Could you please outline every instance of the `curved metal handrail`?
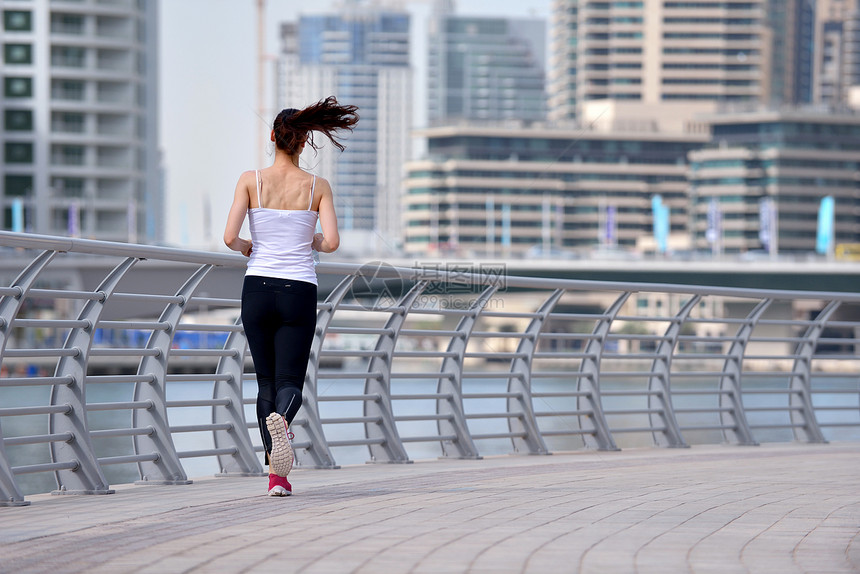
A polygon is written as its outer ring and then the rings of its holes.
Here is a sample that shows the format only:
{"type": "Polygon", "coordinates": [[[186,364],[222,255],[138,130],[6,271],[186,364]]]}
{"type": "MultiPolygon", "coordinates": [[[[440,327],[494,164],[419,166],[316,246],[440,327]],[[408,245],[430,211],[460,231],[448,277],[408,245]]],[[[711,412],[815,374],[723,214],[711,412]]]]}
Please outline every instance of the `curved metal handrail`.
{"type": "MultiPolygon", "coordinates": [[[[399,279],[405,289],[395,305],[371,305],[351,299],[354,278],[368,276],[368,264],[320,263],[317,274],[341,282],[318,307],[318,323],[306,382],[304,407],[294,424],[298,465],[337,468],[336,453],[365,451],[376,462],[407,462],[412,443],[436,444],[440,455],[480,458],[486,445],[506,441],[514,451],[536,453],[577,447],[567,439],[580,436],[590,448],[615,449],[622,434],[647,437],[659,446],[685,446],[696,432],[718,432],[742,444],[756,444],[758,435],[784,431],[803,440],[818,441],[838,430],[860,431],[858,335],[860,294],[572,280],[506,276],[501,286],[498,274],[377,265],[372,277],[399,279]],[[673,312],[640,311],[636,300],[671,298],[690,297],[673,312]],[[773,300],[820,311],[813,321],[794,315],[771,317],[773,300]],[[423,375],[435,387],[430,391],[410,381],[393,392],[391,380],[423,375]],[[514,349],[468,350],[486,339],[516,344],[514,349]],[[565,312],[564,306],[588,293],[591,311],[565,312]],[[739,300],[754,310],[729,316],[715,311],[739,300]],[[320,391],[319,381],[336,381],[349,393],[336,395],[320,391]],[[459,287],[435,294],[433,304],[426,302],[429,284],[459,287]],[[401,433],[406,425],[424,425],[425,434],[401,433]],[[418,368],[406,374],[393,370],[403,360],[418,368]],[[345,408],[333,411],[330,406],[361,404],[362,415],[345,408]],[[554,390],[535,390],[535,384],[549,380],[554,390]],[[496,299],[506,304],[486,312],[487,303],[496,299]],[[691,398],[702,401],[694,407],[676,404],[691,398]],[[335,427],[364,430],[337,435],[335,427]],[[818,350],[824,344],[837,347],[833,354],[818,350]],[[551,410],[536,412],[536,401],[551,410]]],[[[10,285],[0,285],[0,364],[9,371],[0,381],[0,505],[27,505],[21,477],[54,473],[58,491],[108,493],[106,470],[137,468],[140,480],[174,484],[187,484],[186,459],[210,458],[224,475],[256,475],[263,471],[251,400],[253,371],[237,310],[244,256],[177,249],[0,232],[0,247],[12,248],[20,270],[10,285]],[[169,265],[184,284],[168,293],[127,292],[121,280],[141,260],[169,265]],[[80,255],[103,259],[106,279],[90,292],[79,281],[46,280],[57,261],[73,264],[80,255]],[[191,303],[233,311],[220,322],[181,323],[191,303]],[[101,314],[109,302],[121,306],[145,301],[161,311],[120,320],[101,314]],[[95,386],[132,385],[134,394],[88,403],[86,389],[95,386]],[[204,281],[233,281],[235,298],[196,295],[204,281]],[[199,342],[178,351],[184,333],[218,335],[216,347],[199,342]],[[197,389],[186,381],[208,389],[205,395],[169,399],[168,390],[197,389]],[[23,391],[42,387],[51,389],[51,406],[23,391]],[[193,433],[200,441],[184,452],[175,443],[193,433]],[[112,347],[98,341],[105,331],[124,338],[112,347]],[[91,418],[111,413],[120,418],[92,426],[91,418]],[[17,416],[35,422],[22,431],[17,416]],[[31,373],[17,372],[25,365],[42,366],[31,373]]]]}

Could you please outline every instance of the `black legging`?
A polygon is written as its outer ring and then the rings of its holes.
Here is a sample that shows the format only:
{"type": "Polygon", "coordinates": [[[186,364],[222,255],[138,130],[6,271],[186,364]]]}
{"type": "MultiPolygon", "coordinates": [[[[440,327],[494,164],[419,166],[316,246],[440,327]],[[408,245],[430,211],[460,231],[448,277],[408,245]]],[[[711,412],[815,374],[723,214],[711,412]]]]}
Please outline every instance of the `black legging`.
{"type": "Polygon", "coordinates": [[[316,323],[317,286],[309,282],[257,276],[246,276],[243,284],[241,314],[244,328],[255,368],[258,385],[256,412],[262,438],[267,453],[271,452],[272,444],[265,420],[272,412],[278,412],[291,424],[302,403],[302,391],[316,323]]]}

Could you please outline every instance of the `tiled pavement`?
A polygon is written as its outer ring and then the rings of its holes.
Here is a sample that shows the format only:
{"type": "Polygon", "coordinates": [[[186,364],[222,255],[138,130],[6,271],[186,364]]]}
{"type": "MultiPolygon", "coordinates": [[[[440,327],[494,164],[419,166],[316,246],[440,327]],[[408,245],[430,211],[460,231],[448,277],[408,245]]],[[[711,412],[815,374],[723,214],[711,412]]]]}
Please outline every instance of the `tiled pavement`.
{"type": "Polygon", "coordinates": [[[116,494],[101,496],[30,496],[31,506],[0,508],[0,573],[46,572],[161,573],[169,572],[448,573],[564,573],[831,573],[860,572],[860,442],[822,445],[699,446],[688,449],[634,449],[617,452],[581,452],[540,457],[497,457],[480,460],[423,461],[404,465],[364,465],[332,470],[295,470],[290,477],[296,494],[288,498],[265,497],[266,478],[206,478],[185,486],[116,486],[116,494]]]}

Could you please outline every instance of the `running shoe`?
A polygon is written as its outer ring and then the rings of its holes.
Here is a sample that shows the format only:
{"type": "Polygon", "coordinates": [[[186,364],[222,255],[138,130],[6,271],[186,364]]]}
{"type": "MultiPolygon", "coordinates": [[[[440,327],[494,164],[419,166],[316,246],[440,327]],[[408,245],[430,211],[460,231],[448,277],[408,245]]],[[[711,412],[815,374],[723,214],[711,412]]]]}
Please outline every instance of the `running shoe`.
{"type": "Polygon", "coordinates": [[[291,485],[286,478],[270,473],[269,476],[269,485],[268,496],[290,496],[292,493],[291,485]]]}
{"type": "Polygon", "coordinates": [[[290,440],[292,436],[288,429],[288,426],[284,418],[279,413],[271,413],[266,420],[269,432],[272,439],[272,452],[270,453],[269,464],[270,472],[282,477],[287,477],[293,465],[294,455],[290,440]]]}

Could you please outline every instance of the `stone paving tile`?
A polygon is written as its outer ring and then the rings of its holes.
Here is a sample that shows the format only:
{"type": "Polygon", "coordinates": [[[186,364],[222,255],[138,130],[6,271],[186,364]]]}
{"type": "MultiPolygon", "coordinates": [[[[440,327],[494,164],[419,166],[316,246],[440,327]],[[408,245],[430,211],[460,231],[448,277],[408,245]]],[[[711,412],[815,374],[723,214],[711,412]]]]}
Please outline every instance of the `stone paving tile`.
{"type": "Polygon", "coordinates": [[[297,494],[285,499],[265,497],[265,478],[202,479],[189,486],[118,486],[116,495],[88,497],[33,496],[31,506],[0,509],[0,573],[38,572],[161,573],[169,572],[438,573],[574,572],[723,573],[860,572],[860,444],[814,445],[793,444],[746,448],[719,446],[684,449],[640,449],[609,453],[584,452],[541,457],[493,457],[478,461],[422,461],[407,465],[363,465],[331,471],[296,470],[291,478],[297,494]]]}

